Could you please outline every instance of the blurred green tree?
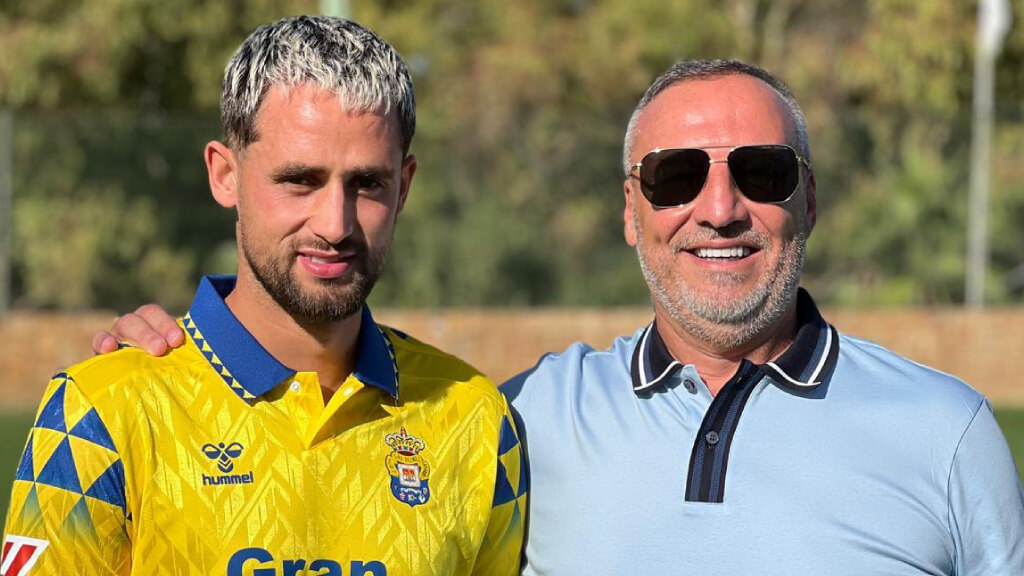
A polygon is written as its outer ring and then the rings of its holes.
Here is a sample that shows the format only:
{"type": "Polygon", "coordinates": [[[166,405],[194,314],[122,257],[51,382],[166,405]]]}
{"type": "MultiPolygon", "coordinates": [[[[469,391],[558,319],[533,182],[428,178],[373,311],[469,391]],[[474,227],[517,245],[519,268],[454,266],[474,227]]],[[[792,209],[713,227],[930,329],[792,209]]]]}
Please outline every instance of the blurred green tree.
{"type": "MultiPolygon", "coordinates": [[[[840,98],[835,102],[835,125],[842,127],[821,157],[844,161],[829,168],[828,189],[818,188],[828,200],[811,253],[819,293],[838,304],[951,304],[963,302],[974,50],[977,6],[975,2],[922,3],[903,0],[871,0],[866,3],[859,36],[839,49],[835,69],[840,98]]],[[[1007,273],[1024,261],[1024,240],[1017,220],[1009,219],[1024,201],[1006,170],[1019,163],[1008,153],[1024,131],[1021,121],[1021,26],[1013,31],[999,70],[997,131],[991,212],[993,255],[988,297],[997,302],[1015,298],[1007,273]]],[[[1024,3],[1016,2],[1019,14],[1024,3]]]]}
{"type": "Polygon", "coordinates": [[[233,243],[233,215],[219,210],[209,199],[201,156],[204,141],[218,136],[217,106],[223,67],[240,42],[255,26],[289,14],[315,10],[317,3],[271,0],[228,2],[125,0],[58,1],[52,0],[6,0],[0,10],[0,105],[16,109],[14,148],[14,275],[17,304],[41,307],[82,308],[101,306],[123,309],[154,299],[179,310],[187,305],[199,270],[224,272],[224,245],[233,243]]]}
{"type": "MultiPolygon", "coordinates": [[[[675,0],[625,3],[613,0],[417,0],[353,0],[353,16],[391,40],[406,58],[416,82],[419,126],[413,149],[421,166],[398,231],[390,269],[373,298],[387,305],[610,305],[643,303],[648,296],[633,255],[622,243],[622,136],[630,111],[650,81],[677,59],[734,57],[763,65],[788,81],[805,109],[811,132],[819,202],[819,225],[812,239],[805,281],[824,303],[956,304],[962,297],[976,0],[931,3],[908,0],[675,0]]],[[[315,1],[208,2],[7,0],[0,10],[0,103],[16,110],[16,278],[23,305],[127,307],[149,298],[183,307],[199,272],[226,271],[232,264],[232,216],[209,201],[200,153],[203,142],[219,134],[216,111],[223,65],[240,41],[258,24],[319,8],[315,1]],[[62,287],[50,280],[63,273],[62,287]]],[[[1024,0],[1012,0],[1017,19],[998,65],[996,138],[993,163],[991,301],[1024,301],[1024,94],[1024,0]]]]}

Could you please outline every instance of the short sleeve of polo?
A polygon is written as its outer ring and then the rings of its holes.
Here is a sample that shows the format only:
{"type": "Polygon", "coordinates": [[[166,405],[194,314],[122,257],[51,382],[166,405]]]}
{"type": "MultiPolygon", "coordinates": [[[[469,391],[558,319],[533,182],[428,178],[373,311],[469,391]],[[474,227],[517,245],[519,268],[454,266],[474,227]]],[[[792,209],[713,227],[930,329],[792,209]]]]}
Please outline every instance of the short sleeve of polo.
{"type": "Polygon", "coordinates": [[[1005,439],[998,426],[988,403],[983,401],[963,435],[955,454],[949,476],[949,520],[956,552],[956,574],[963,576],[1007,576],[1024,574],[1024,490],[1005,439]]]}

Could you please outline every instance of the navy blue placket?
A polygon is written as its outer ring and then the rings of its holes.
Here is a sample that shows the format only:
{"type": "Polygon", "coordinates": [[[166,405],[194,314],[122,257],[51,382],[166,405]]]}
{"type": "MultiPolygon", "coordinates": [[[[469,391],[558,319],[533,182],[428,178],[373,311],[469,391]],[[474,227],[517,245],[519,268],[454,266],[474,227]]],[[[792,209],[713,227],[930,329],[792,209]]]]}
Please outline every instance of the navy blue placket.
{"type": "Polygon", "coordinates": [[[718,503],[723,502],[726,475],[730,446],[741,415],[750,395],[763,376],[757,366],[747,360],[743,360],[737,372],[723,387],[711,404],[694,441],[687,480],[686,501],[718,503]]]}
{"type": "MultiPolygon", "coordinates": [[[[755,388],[766,378],[779,388],[801,396],[827,383],[837,364],[839,347],[839,333],[823,319],[809,294],[801,288],[797,297],[797,333],[794,340],[783,354],[774,360],[760,365],[744,360],[705,411],[691,451],[684,494],[686,502],[723,503],[725,495],[725,484],[731,445],[744,409],[755,388]]],[[[649,398],[655,389],[664,387],[684,367],[685,362],[674,357],[661,338],[654,321],[640,335],[634,348],[629,366],[633,391],[641,398],[649,398]]]]}

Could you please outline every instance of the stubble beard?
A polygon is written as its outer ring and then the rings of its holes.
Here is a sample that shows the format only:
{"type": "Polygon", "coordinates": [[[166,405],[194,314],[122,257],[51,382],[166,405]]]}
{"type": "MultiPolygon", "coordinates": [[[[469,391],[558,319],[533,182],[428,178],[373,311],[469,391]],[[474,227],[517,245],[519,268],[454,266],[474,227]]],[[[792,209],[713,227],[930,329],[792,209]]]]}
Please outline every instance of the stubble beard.
{"type": "MultiPolygon", "coordinates": [[[[314,326],[328,325],[348,318],[361,309],[383,270],[391,243],[389,239],[372,252],[363,241],[346,240],[346,245],[332,246],[324,242],[304,242],[300,248],[326,251],[338,248],[342,251],[353,249],[355,253],[349,279],[316,280],[317,286],[315,292],[303,289],[291,271],[294,265],[294,258],[277,257],[271,252],[252,246],[242,224],[240,238],[243,255],[254,277],[268,295],[290,316],[302,324],[314,326]]],[[[294,246],[287,251],[293,255],[300,246],[294,246]]]]}
{"type": "MultiPolygon", "coordinates": [[[[713,293],[702,291],[675,279],[674,255],[681,251],[680,245],[693,244],[687,239],[678,239],[671,244],[671,255],[649,258],[640,231],[638,214],[634,206],[632,217],[634,228],[637,232],[636,250],[643,275],[657,304],[667,313],[675,325],[695,339],[716,350],[725,351],[741,350],[766,333],[783,317],[795,299],[806,255],[807,227],[805,222],[801,223],[793,239],[783,246],[778,260],[772,270],[761,276],[753,289],[743,296],[734,299],[716,298],[713,293]]],[[[707,277],[706,286],[712,288],[734,286],[743,283],[744,275],[729,273],[713,273],[707,277]]],[[[763,234],[749,231],[744,234],[745,239],[764,250],[771,247],[771,240],[763,234]]]]}

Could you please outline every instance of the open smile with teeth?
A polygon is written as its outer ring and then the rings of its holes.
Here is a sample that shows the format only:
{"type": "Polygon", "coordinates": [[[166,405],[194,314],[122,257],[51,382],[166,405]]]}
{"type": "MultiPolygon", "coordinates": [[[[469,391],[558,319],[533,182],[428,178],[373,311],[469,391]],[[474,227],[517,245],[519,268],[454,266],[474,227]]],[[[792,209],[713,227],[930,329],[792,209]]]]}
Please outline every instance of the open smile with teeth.
{"type": "Polygon", "coordinates": [[[310,261],[316,263],[324,264],[335,263],[344,259],[340,256],[333,256],[328,258],[312,256],[308,256],[310,261]]]}
{"type": "Polygon", "coordinates": [[[750,247],[744,246],[736,246],[725,248],[698,248],[692,251],[693,254],[702,259],[711,260],[734,260],[744,258],[750,255],[753,251],[750,247]]]}

